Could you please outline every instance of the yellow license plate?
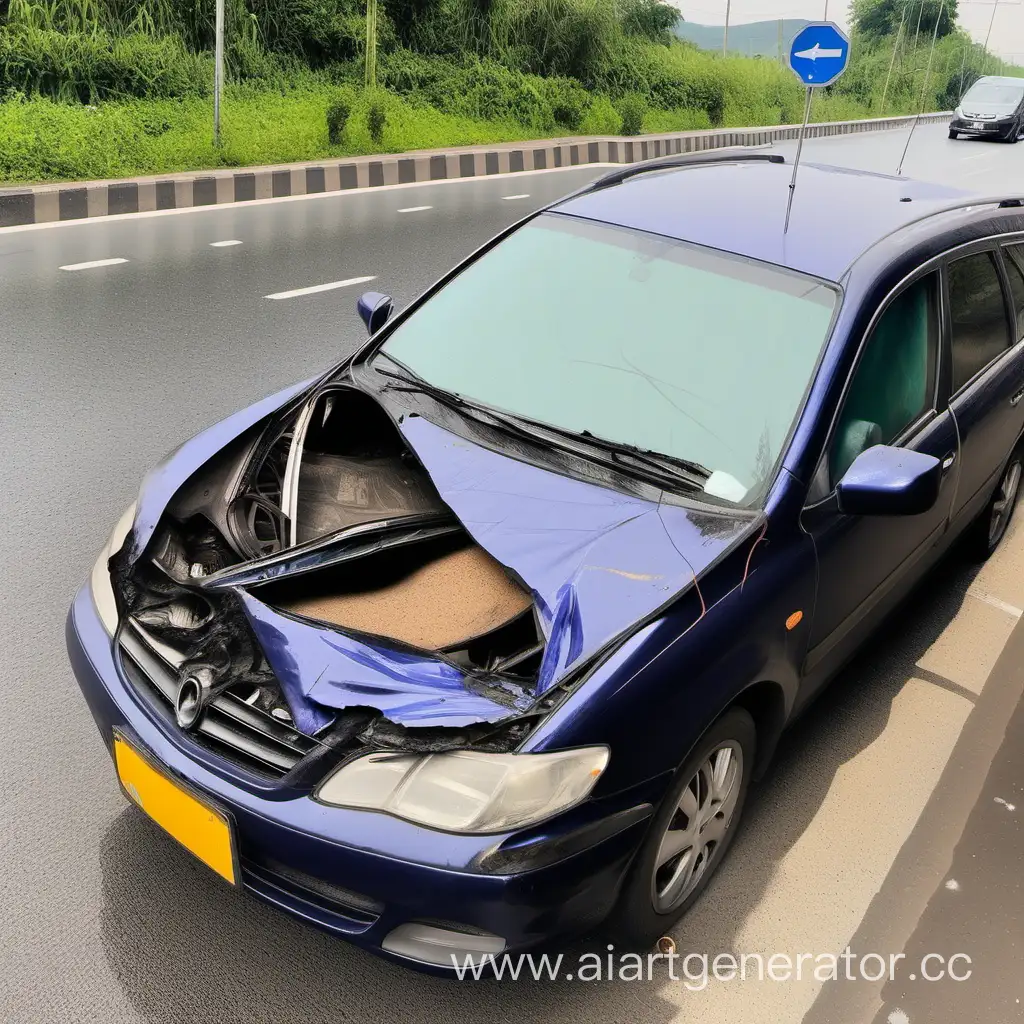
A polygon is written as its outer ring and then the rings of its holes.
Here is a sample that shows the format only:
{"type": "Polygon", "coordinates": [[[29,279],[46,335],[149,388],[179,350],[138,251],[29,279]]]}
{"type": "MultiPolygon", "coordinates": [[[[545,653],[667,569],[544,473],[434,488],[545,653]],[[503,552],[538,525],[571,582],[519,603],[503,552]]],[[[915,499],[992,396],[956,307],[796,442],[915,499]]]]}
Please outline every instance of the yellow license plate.
{"type": "Polygon", "coordinates": [[[115,734],[114,740],[115,760],[119,779],[129,798],[177,841],[231,884],[236,884],[236,861],[231,825],[225,815],[205,804],[151,765],[140,753],[120,736],[115,734]]]}

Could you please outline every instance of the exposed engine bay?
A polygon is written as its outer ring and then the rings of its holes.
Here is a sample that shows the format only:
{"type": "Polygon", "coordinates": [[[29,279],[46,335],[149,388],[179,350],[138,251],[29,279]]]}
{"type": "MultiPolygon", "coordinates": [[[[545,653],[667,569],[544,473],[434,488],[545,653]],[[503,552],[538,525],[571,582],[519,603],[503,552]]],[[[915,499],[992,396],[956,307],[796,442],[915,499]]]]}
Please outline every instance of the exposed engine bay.
{"type": "Polygon", "coordinates": [[[187,729],[211,702],[236,713],[240,702],[268,719],[334,750],[365,743],[408,750],[511,749],[529,732],[528,708],[545,644],[529,590],[471,538],[446,505],[385,411],[365,393],[340,384],[219,454],[173,498],[141,558],[131,565],[123,552],[111,561],[125,628],[176,675],[177,723],[187,729]],[[380,700],[342,708],[318,705],[272,666],[274,643],[265,637],[281,635],[281,618],[313,638],[336,630],[348,654],[383,652],[412,666],[435,663],[447,681],[459,678],[497,710],[487,720],[440,726],[428,718],[420,728],[394,722],[380,710],[380,700]],[[180,707],[184,681],[194,684],[195,708],[180,707]]]}

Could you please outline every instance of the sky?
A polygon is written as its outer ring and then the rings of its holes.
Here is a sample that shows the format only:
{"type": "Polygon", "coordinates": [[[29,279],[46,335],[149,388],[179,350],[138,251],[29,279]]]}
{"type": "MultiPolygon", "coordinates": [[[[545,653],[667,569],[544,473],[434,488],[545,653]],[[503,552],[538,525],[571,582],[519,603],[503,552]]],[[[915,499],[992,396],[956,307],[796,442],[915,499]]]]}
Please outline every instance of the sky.
{"type": "MultiPolygon", "coordinates": [[[[824,20],[825,0],[731,0],[730,24],[736,24],[782,18],[802,18],[810,20],[824,20]]],[[[1024,65],[1024,0],[999,1],[988,49],[1016,63],[1024,65]]],[[[979,0],[959,0],[959,24],[979,43],[984,42],[993,12],[993,3],[979,0]]],[[[671,0],[687,20],[708,25],[721,25],[725,22],[726,0],[671,0]]],[[[834,21],[844,29],[848,27],[848,0],[828,0],[828,20],[834,21]]]]}

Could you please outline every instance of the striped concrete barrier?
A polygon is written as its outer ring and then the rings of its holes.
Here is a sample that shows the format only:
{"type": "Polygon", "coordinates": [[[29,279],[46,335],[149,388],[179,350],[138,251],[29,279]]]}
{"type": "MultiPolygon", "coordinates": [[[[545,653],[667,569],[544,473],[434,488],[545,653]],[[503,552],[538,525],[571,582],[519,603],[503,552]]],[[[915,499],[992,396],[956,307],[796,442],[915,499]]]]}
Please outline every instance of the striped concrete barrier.
{"type": "MultiPolygon", "coordinates": [[[[800,125],[687,132],[629,138],[575,138],[462,149],[375,156],[248,169],[205,171],[124,180],[48,184],[0,189],[0,227],[213,205],[398,184],[482,176],[599,163],[628,163],[670,155],[729,147],[765,145],[798,137],[800,125]]],[[[808,125],[807,136],[812,138],[910,127],[913,116],[808,125]]],[[[922,124],[948,121],[950,113],[930,113],[921,118],[922,124]]]]}

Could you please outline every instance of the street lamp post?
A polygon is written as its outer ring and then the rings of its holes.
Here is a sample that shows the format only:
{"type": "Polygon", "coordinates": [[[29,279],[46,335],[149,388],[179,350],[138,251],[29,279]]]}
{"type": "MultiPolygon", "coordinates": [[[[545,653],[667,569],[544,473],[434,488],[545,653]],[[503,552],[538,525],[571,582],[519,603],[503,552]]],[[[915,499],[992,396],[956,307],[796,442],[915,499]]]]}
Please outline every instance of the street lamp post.
{"type": "Polygon", "coordinates": [[[214,145],[219,148],[221,144],[220,113],[224,74],[224,33],[225,5],[224,0],[216,0],[215,27],[215,56],[214,79],[214,145]]]}

